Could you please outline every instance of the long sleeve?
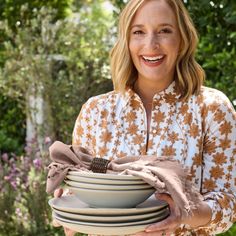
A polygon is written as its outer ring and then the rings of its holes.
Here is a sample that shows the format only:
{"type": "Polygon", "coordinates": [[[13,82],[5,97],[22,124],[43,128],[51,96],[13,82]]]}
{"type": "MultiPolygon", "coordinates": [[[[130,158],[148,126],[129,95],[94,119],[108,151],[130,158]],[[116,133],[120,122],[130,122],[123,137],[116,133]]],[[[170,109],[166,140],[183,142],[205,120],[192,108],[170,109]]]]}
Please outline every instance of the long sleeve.
{"type": "Polygon", "coordinates": [[[76,120],[73,131],[72,138],[72,144],[77,145],[83,146],[89,150],[93,153],[94,153],[94,148],[96,145],[95,132],[96,134],[95,126],[96,128],[96,120],[97,108],[96,110],[97,102],[97,98],[96,100],[94,96],[88,100],[82,107],[80,112],[76,120]]]}
{"type": "Polygon", "coordinates": [[[208,232],[208,235],[213,235],[227,231],[236,220],[236,114],[234,109],[228,99],[222,94],[218,95],[215,101],[207,107],[206,111],[207,111],[204,142],[203,147],[203,166],[202,193],[205,200],[211,208],[213,213],[211,222],[207,225],[209,226],[203,229],[208,232]]]}

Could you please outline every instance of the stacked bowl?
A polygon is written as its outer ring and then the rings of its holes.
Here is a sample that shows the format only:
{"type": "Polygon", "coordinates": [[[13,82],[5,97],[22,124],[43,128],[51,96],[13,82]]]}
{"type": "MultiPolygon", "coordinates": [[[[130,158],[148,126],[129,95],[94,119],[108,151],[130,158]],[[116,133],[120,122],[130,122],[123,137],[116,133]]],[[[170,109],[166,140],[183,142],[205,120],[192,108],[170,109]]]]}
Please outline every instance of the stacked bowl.
{"type": "Polygon", "coordinates": [[[71,190],[74,194],[70,196],[64,196],[60,198],[55,198],[50,200],[49,203],[53,210],[53,217],[62,225],[66,227],[82,233],[92,234],[113,235],[123,235],[132,234],[144,230],[147,225],[165,219],[169,214],[168,204],[165,202],[157,200],[154,196],[150,196],[156,191],[153,187],[146,183],[141,178],[129,175],[124,175],[104,174],[87,172],[73,171],[69,171],[65,179],[66,187],[71,190]]]}
{"type": "Polygon", "coordinates": [[[107,174],[84,172],[70,171],[67,177],[66,183],[68,188],[77,195],[79,199],[85,202],[92,207],[119,208],[129,208],[134,207],[139,204],[146,200],[148,197],[154,193],[155,189],[141,179],[135,176],[107,174]]]}

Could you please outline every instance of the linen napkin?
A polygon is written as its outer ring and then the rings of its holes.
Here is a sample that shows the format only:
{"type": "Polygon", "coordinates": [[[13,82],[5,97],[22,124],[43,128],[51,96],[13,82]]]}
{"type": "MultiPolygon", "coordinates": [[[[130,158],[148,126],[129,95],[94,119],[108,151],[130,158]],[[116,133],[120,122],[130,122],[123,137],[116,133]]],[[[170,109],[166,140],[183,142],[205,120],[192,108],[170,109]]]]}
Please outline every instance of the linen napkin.
{"type": "MultiPolygon", "coordinates": [[[[155,188],[158,193],[168,193],[170,195],[183,216],[191,215],[193,209],[195,209],[198,204],[203,198],[195,188],[192,182],[189,181],[188,176],[188,170],[182,166],[179,162],[173,159],[173,157],[166,157],[148,156],[145,155],[141,156],[129,156],[113,160],[108,165],[107,173],[110,173],[123,175],[127,174],[137,176],[141,178],[146,182],[155,188]]],[[[69,170],[83,171],[91,172],[90,167],[93,157],[89,151],[82,147],[74,145],[67,145],[61,142],[57,141],[50,146],[49,151],[50,157],[53,162],[48,166],[49,172],[48,170],[47,184],[46,189],[47,193],[51,193],[61,184],[69,170]]]]}

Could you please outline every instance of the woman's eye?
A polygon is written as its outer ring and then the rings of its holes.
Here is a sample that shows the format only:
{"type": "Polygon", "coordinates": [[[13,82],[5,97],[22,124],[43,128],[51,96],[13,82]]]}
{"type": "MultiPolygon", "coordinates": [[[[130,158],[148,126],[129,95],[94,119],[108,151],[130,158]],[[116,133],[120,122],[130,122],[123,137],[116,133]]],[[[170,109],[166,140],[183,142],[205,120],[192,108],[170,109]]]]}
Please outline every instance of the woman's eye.
{"type": "Polygon", "coordinates": [[[143,34],[143,31],[139,30],[135,31],[132,33],[136,35],[143,34]]]}
{"type": "Polygon", "coordinates": [[[165,28],[161,30],[160,29],[159,33],[172,33],[172,30],[168,28],[165,28]]]}

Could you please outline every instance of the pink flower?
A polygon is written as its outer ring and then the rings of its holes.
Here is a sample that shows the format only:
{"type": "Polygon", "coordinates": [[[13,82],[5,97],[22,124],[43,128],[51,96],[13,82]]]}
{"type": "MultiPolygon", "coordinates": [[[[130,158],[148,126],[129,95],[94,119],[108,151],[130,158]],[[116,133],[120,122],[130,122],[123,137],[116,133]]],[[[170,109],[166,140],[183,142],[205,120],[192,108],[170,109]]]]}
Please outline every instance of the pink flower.
{"type": "Polygon", "coordinates": [[[10,180],[10,176],[4,176],[4,180],[9,181],[10,180]]]}
{"type": "Polygon", "coordinates": [[[2,156],[2,160],[6,162],[8,162],[8,160],[9,158],[7,153],[4,153],[2,156]]]}
{"type": "Polygon", "coordinates": [[[50,144],[52,141],[50,137],[46,137],[44,141],[46,145],[47,144],[50,144]]]}
{"type": "Polygon", "coordinates": [[[36,169],[40,169],[42,166],[42,162],[41,158],[36,158],[38,159],[34,159],[33,162],[34,165],[36,169]]]}
{"type": "Polygon", "coordinates": [[[17,188],[17,184],[16,181],[11,181],[10,183],[14,190],[18,189],[17,188]]]}

